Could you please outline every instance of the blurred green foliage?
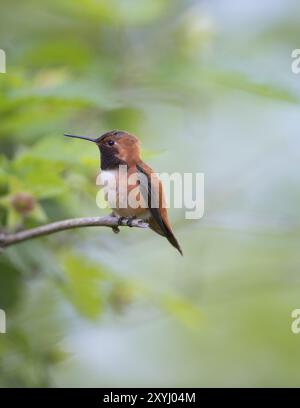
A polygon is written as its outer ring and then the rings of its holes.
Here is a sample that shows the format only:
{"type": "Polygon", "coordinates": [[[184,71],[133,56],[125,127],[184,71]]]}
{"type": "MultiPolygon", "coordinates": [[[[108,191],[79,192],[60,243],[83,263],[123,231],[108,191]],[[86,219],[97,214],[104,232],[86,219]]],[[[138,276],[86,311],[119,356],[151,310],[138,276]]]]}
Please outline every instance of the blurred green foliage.
{"type": "Polygon", "coordinates": [[[7,74],[0,74],[0,224],[3,229],[27,228],[63,218],[101,214],[95,203],[99,155],[93,145],[62,138],[63,132],[98,135],[110,129],[124,129],[139,135],[143,143],[143,156],[159,171],[200,171],[206,174],[206,212],[203,221],[184,221],[184,211],[171,211],[175,231],[184,248],[185,258],[181,260],[166,241],[148,231],[123,231],[118,237],[106,229],[65,232],[10,248],[0,255],[0,307],[7,312],[7,334],[0,336],[0,385],[13,387],[70,386],[124,386],[131,385],[216,386],[298,386],[299,340],[290,330],[290,312],[300,306],[298,267],[298,231],[292,228],[298,218],[297,167],[290,168],[300,143],[285,133],[296,131],[300,92],[290,73],[290,52],[300,34],[299,23],[292,17],[300,10],[296,2],[289,1],[278,19],[270,3],[261,12],[259,2],[245,2],[245,11],[238,5],[235,20],[228,1],[213,2],[168,0],[53,0],[3,1],[0,6],[0,47],[7,53],[7,74]],[[244,25],[236,24],[243,16],[244,25]]]}

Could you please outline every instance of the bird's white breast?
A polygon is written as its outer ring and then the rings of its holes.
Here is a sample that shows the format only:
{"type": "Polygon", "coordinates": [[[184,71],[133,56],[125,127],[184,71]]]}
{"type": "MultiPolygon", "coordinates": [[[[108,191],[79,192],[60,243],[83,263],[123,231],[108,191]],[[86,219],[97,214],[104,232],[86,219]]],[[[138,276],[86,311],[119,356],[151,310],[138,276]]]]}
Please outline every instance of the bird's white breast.
{"type": "Polygon", "coordinates": [[[105,196],[105,198],[108,202],[111,208],[114,209],[116,206],[118,190],[118,170],[102,170],[97,180],[97,184],[101,186],[103,189],[105,196]]]}
{"type": "Polygon", "coordinates": [[[128,192],[127,177],[119,177],[119,170],[105,170],[100,173],[97,183],[99,185],[103,188],[105,198],[109,205],[114,211],[114,212],[120,216],[129,217],[137,216],[140,218],[147,220],[151,217],[151,213],[148,209],[143,207],[142,212],[140,209],[137,214],[136,207],[132,208],[128,202],[128,192]],[[125,202],[125,208],[123,205],[125,202]]]}

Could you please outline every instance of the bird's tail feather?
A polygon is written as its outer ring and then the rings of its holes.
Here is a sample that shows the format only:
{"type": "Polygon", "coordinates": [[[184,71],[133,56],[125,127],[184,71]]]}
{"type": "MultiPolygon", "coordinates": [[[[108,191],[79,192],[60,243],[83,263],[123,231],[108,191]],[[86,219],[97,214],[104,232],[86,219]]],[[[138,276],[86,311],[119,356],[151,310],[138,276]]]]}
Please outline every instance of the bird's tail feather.
{"type": "Polygon", "coordinates": [[[183,257],[183,253],[181,248],[177,240],[172,231],[168,231],[168,235],[167,233],[166,237],[172,246],[174,246],[179,252],[183,257]]]}
{"type": "Polygon", "coordinates": [[[162,230],[155,220],[153,218],[149,220],[149,225],[151,229],[160,235],[166,237],[170,244],[177,249],[182,256],[183,256],[183,253],[181,248],[173,232],[170,228],[170,227],[164,224],[164,228],[163,232],[162,230]]]}

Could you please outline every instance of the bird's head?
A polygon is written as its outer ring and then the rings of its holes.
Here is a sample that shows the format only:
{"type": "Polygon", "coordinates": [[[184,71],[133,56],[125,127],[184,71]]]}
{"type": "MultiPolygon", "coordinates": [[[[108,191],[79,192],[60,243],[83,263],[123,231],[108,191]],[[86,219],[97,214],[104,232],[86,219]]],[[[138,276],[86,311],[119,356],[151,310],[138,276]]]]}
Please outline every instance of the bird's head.
{"type": "Polygon", "coordinates": [[[140,158],[140,153],[139,140],[134,136],[124,131],[113,130],[103,134],[97,138],[91,138],[83,136],[79,136],[67,134],[64,136],[86,140],[95,143],[99,148],[101,155],[101,169],[103,170],[112,169],[117,167],[121,164],[131,166],[139,162],[140,158]]]}

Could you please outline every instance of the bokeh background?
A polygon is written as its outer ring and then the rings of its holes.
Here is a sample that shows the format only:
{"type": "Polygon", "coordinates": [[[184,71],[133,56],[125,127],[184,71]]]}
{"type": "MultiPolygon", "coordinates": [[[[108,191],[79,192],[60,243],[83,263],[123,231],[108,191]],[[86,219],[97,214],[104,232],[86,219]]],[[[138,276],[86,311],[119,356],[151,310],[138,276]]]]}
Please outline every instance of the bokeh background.
{"type": "Polygon", "coordinates": [[[0,257],[0,308],[7,312],[7,334],[0,335],[0,385],[13,387],[108,386],[300,386],[300,337],[291,332],[291,311],[300,306],[299,249],[299,123],[300,77],[291,72],[291,51],[300,47],[300,3],[295,0],[205,0],[52,0],[2,1],[0,17],[0,47],[7,53],[7,74],[0,74],[0,218],[2,227],[11,230],[30,227],[69,217],[95,216],[102,213],[95,204],[97,189],[95,182],[99,167],[99,153],[92,144],[63,138],[63,132],[98,136],[109,129],[124,129],[138,135],[142,142],[144,159],[159,172],[205,172],[205,215],[201,220],[193,221],[184,219],[184,209],[170,210],[174,228],[185,253],[184,259],[163,239],[149,231],[123,228],[119,236],[104,228],[68,231],[9,248],[0,257]]]}

